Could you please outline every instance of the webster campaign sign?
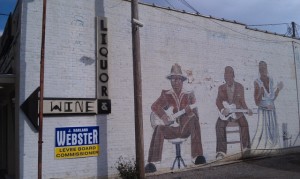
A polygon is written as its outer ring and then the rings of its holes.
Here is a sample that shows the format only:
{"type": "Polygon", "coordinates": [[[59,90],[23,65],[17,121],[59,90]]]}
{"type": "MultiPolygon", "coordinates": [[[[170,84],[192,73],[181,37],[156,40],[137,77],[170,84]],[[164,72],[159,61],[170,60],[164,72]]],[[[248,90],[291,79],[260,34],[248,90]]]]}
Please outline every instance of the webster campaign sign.
{"type": "Polygon", "coordinates": [[[99,156],[100,149],[99,144],[99,126],[89,126],[87,127],[72,127],[56,128],[55,131],[55,159],[80,158],[83,157],[88,157],[99,156]]]}

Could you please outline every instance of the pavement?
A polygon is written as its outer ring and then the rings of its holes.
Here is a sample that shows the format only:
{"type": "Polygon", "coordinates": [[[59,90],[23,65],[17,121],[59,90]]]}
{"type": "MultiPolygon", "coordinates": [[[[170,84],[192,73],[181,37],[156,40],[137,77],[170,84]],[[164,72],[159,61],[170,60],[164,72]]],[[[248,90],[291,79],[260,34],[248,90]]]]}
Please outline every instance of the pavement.
{"type": "Polygon", "coordinates": [[[259,178],[263,179],[267,178],[278,179],[300,179],[300,151],[296,152],[296,153],[266,156],[262,156],[254,158],[250,157],[245,159],[232,161],[218,161],[206,164],[201,166],[197,166],[190,168],[179,169],[175,169],[171,172],[156,172],[151,174],[147,174],[145,178],[149,179],[197,179],[201,178],[208,179],[222,178],[223,179],[246,179],[259,178]]]}

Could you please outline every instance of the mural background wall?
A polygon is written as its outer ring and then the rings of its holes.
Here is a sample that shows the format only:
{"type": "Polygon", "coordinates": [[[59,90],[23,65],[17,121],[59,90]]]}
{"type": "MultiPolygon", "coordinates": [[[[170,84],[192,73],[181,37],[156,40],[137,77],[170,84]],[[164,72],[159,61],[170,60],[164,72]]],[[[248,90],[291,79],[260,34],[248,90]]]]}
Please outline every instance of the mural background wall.
{"type": "MultiPolygon", "coordinates": [[[[92,98],[96,96],[95,69],[96,40],[95,21],[95,16],[103,16],[107,17],[108,38],[109,96],[111,100],[112,113],[108,115],[44,118],[44,144],[45,149],[43,154],[45,178],[79,178],[99,176],[109,176],[117,174],[115,165],[120,156],[133,158],[135,154],[133,87],[131,36],[130,3],[126,1],[112,0],[84,0],[77,1],[65,0],[48,1],[45,61],[45,97],[92,98]],[[101,151],[98,157],[58,160],[54,159],[54,135],[55,128],[64,127],[80,127],[82,126],[99,126],[101,151]]],[[[150,123],[151,105],[160,95],[162,89],[170,89],[171,85],[167,77],[173,64],[178,63],[185,75],[192,75],[183,85],[185,89],[193,90],[197,100],[203,150],[203,154],[208,162],[214,161],[216,154],[216,135],[215,126],[218,116],[218,110],[215,103],[219,86],[224,83],[224,67],[229,66],[233,67],[235,74],[235,80],[244,86],[245,94],[245,100],[249,108],[256,107],[254,100],[254,80],[259,77],[258,62],[264,60],[268,65],[268,71],[275,81],[283,81],[284,87],[275,103],[277,110],[277,118],[282,144],[282,124],[286,123],[292,146],[300,146],[300,139],[294,142],[299,132],[299,125],[298,96],[300,80],[299,40],[294,43],[297,66],[295,67],[292,39],[276,35],[245,29],[245,25],[150,6],[139,5],[140,20],[145,25],[140,29],[141,49],[144,136],[145,161],[147,160],[153,129],[150,123]]],[[[19,105],[25,100],[39,84],[39,69],[42,1],[27,1],[22,5],[21,31],[20,35],[21,43],[19,74],[20,88],[19,105]]],[[[20,177],[25,178],[36,178],[37,156],[37,141],[37,133],[33,131],[32,127],[23,112],[19,110],[20,164],[20,177]]],[[[158,170],[169,170],[175,157],[175,146],[166,140],[164,142],[161,164],[157,165],[158,170]]],[[[191,158],[190,141],[189,139],[182,144],[182,157],[188,166],[192,165],[191,158]]],[[[257,128],[257,114],[247,117],[251,141],[257,128]]],[[[239,146],[235,144],[228,147],[228,154],[233,154],[239,152],[239,146]]]]}

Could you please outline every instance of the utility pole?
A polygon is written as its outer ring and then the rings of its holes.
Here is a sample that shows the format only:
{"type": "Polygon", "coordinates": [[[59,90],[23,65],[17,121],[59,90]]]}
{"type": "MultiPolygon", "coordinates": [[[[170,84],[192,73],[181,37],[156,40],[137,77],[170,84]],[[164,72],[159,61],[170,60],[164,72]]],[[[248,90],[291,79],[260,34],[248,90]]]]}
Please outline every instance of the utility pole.
{"type": "Polygon", "coordinates": [[[295,28],[295,22],[291,22],[292,26],[292,37],[295,38],[296,36],[295,32],[296,28],[295,30],[296,26],[295,28]]]}
{"type": "Polygon", "coordinates": [[[134,98],[135,120],[135,133],[136,155],[136,161],[138,176],[139,179],[144,179],[145,177],[144,160],[144,150],[143,131],[143,127],[142,104],[142,87],[141,72],[140,49],[140,44],[139,27],[142,27],[142,25],[138,20],[138,0],[131,0],[131,4],[132,26],[132,39],[133,61],[133,67],[134,89],[134,98]]]}
{"type": "Polygon", "coordinates": [[[38,179],[42,179],[42,153],[43,135],[43,106],[44,88],[44,61],[45,43],[45,36],[46,18],[46,8],[47,0],[43,0],[43,8],[42,27],[42,34],[41,51],[40,70],[40,91],[39,110],[39,122],[38,141],[38,179]]]}

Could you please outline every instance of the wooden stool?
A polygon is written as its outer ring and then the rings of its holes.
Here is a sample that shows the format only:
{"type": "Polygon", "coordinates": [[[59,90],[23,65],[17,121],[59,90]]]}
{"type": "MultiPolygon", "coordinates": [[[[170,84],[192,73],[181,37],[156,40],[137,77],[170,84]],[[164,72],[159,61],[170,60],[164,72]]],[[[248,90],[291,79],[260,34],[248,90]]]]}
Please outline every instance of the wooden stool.
{"type": "Polygon", "coordinates": [[[242,142],[241,129],[238,123],[239,122],[229,121],[226,127],[226,137],[227,135],[227,134],[238,133],[239,135],[239,140],[232,141],[228,141],[225,143],[230,144],[234,144],[238,143],[240,144],[241,152],[242,150],[242,142]],[[231,130],[227,130],[230,128],[239,128],[237,129],[231,130]]]}

